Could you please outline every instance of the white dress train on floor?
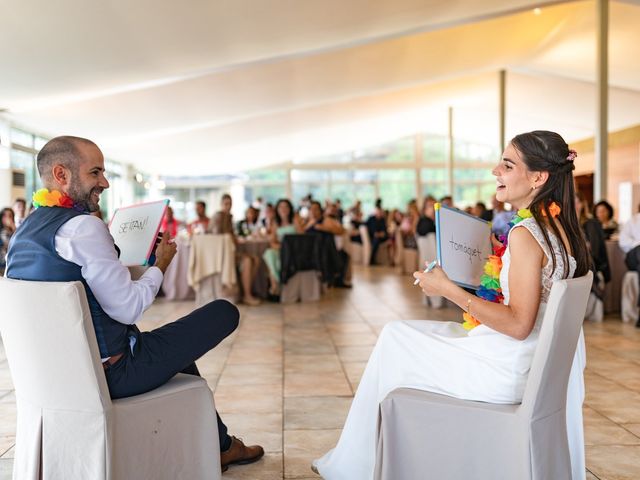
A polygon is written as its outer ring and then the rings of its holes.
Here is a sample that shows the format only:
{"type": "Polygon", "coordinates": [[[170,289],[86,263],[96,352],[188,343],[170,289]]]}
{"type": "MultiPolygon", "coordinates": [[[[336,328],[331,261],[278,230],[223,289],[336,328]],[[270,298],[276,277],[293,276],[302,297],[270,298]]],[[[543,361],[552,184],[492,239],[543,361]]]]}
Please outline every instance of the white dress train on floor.
{"type": "MultiPolygon", "coordinates": [[[[527,228],[538,241],[547,255],[548,261],[542,272],[541,302],[534,329],[526,340],[519,341],[481,325],[467,333],[459,323],[422,320],[390,322],[383,329],[369,359],[352,404],[337,446],[314,463],[322,477],[328,480],[372,480],[375,465],[376,431],[379,404],[392,390],[403,387],[423,390],[469,400],[508,404],[521,402],[547,301],[553,281],[562,278],[565,264],[556,237],[549,234],[556,260],[556,270],[552,273],[551,253],[544,243],[541,231],[533,219],[526,219],[516,226],[527,228]]],[[[573,475],[573,480],[585,480],[585,470],[582,407],[584,396],[583,372],[586,359],[583,334],[581,334],[570,375],[567,399],[567,425],[573,475]]],[[[506,305],[509,300],[508,274],[511,255],[508,248],[503,257],[501,284],[506,305]]],[[[576,266],[574,258],[570,258],[569,273],[572,278],[576,266]]]]}

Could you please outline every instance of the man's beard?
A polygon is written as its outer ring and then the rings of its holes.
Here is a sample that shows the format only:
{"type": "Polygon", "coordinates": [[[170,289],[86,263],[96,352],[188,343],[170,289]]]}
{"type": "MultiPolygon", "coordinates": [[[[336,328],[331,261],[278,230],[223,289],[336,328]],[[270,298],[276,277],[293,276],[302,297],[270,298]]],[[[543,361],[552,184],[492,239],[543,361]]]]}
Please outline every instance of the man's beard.
{"type": "Polygon", "coordinates": [[[69,195],[73,200],[77,204],[87,211],[90,212],[95,212],[100,210],[98,202],[94,202],[91,197],[92,193],[96,193],[101,194],[104,189],[100,187],[94,187],[87,191],[83,191],[78,187],[69,187],[69,195]]]}

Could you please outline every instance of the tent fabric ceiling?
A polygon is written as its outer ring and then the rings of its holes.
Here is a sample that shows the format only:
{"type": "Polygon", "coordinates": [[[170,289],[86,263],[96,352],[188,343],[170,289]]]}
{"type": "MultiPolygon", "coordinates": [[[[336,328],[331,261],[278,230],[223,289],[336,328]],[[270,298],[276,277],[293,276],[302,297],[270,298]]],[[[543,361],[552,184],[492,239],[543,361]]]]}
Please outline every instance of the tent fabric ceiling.
{"type": "MultiPolygon", "coordinates": [[[[592,134],[595,122],[595,9],[593,2],[465,1],[458,2],[405,0],[390,2],[298,2],[278,0],[255,2],[224,1],[189,3],[189,10],[174,2],[93,3],[67,0],[35,7],[29,2],[16,3],[2,21],[0,104],[14,123],[50,135],[67,133],[91,137],[114,159],[129,162],[144,170],[166,174],[204,174],[246,169],[298,156],[328,153],[327,148],[348,148],[421,130],[437,131],[446,125],[441,116],[448,106],[468,114],[456,125],[467,136],[497,143],[497,70],[508,69],[508,134],[534,127],[556,128],[574,141],[592,134]],[[531,9],[542,5],[539,16],[531,9]]],[[[610,17],[611,129],[623,128],[640,122],[640,9],[630,3],[612,3],[610,17]]]]}

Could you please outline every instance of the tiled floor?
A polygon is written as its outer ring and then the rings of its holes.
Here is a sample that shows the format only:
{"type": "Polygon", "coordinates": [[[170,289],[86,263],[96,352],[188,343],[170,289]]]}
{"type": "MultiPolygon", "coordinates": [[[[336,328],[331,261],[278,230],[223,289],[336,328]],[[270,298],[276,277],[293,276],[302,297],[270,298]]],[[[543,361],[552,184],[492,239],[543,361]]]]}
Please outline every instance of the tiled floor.
{"type": "MultiPolygon", "coordinates": [[[[251,479],[316,478],[310,470],[310,462],[335,444],[366,361],[378,334],[385,323],[398,319],[458,319],[459,315],[455,309],[429,310],[423,305],[420,293],[407,276],[402,277],[389,269],[377,267],[369,269],[356,269],[355,288],[328,292],[320,302],[287,306],[269,304],[252,308],[242,307],[241,324],[237,332],[198,362],[201,372],[215,391],[216,404],[230,431],[248,442],[262,444],[267,452],[265,458],[256,464],[230,468],[223,479],[251,479]]],[[[640,478],[640,330],[609,317],[603,324],[585,324],[588,353],[587,390],[585,420],[588,479],[615,480],[640,478]]],[[[15,437],[15,397],[4,353],[0,350],[0,479],[10,478],[15,437]]],[[[177,318],[191,310],[190,302],[168,303],[159,301],[145,315],[141,328],[153,328],[177,318]]]]}

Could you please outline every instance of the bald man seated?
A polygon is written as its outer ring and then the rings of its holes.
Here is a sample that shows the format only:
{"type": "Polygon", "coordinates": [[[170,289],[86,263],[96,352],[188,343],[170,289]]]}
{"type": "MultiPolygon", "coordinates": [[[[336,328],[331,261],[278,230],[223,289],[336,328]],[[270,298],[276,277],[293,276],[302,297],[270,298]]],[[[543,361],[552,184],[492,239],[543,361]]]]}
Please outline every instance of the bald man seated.
{"type": "MultiPolygon", "coordinates": [[[[180,372],[199,376],[195,361],[218,344],[238,327],[239,313],[235,306],[225,300],[216,300],[171,323],[149,332],[141,332],[136,325],[159,291],[165,271],[176,253],[176,246],[165,232],[157,249],[155,265],[148,269],[139,280],[133,282],[127,268],[120,263],[113,239],[103,221],[89,214],[99,210],[100,194],[110,186],[105,176],[104,157],[97,145],[88,139],[65,136],[51,139],[37,155],[37,168],[44,187],[61,195],[50,195],[24,222],[14,237],[8,250],[6,277],[20,280],[69,282],[81,281],[85,288],[107,383],[112,398],[128,397],[150,391],[162,385],[180,372]]],[[[226,426],[217,414],[220,449],[221,463],[223,471],[230,465],[251,463],[263,457],[264,451],[261,446],[245,446],[242,441],[228,434],[226,426]]]]}

